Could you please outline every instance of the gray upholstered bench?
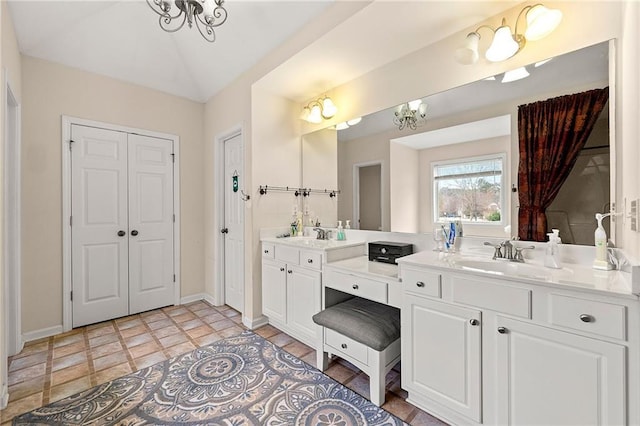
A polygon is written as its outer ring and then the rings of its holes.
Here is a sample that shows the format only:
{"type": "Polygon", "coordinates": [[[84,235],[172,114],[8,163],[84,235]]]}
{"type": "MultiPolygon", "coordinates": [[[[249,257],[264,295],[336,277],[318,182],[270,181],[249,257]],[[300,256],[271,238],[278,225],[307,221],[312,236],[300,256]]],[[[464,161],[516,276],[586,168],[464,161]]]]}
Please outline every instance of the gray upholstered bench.
{"type": "Polygon", "coordinates": [[[350,362],[367,374],[370,379],[370,398],[373,403],[379,406],[385,403],[385,381],[386,375],[400,359],[400,311],[396,308],[361,298],[356,297],[327,308],[313,316],[313,321],[322,327],[322,332],[316,347],[317,353],[317,368],[324,372],[328,366],[328,354],[336,355],[350,362]]]}

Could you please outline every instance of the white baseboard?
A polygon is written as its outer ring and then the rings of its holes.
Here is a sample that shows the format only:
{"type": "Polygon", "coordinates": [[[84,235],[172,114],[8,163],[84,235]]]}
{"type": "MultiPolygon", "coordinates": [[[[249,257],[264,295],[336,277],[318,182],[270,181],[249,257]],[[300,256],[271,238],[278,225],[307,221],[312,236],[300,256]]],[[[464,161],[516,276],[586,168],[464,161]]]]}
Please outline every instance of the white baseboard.
{"type": "Polygon", "coordinates": [[[6,384],[2,386],[2,389],[0,395],[0,410],[5,409],[7,406],[9,398],[8,388],[6,384]]]}
{"type": "Polygon", "coordinates": [[[214,298],[214,297],[208,294],[205,294],[203,300],[209,303],[210,305],[215,306],[222,306],[222,305],[217,303],[214,298]]]}
{"type": "Polygon", "coordinates": [[[24,345],[24,343],[40,339],[41,338],[53,336],[59,334],[63,332],[63,325],[58,325],[56,326],[50,327],[38,330],[27,332],[22,335],[22,341],[24,345]]]}
{"type": "Polygon", "coordinates": [[[202,300],[207,300],[205,299],[207,295],[204,293],[199,293],[197,294],[191,295],[183,297],[181,297],[180,302],[180,304],[186,304],[202,300]]]}
{"type": "Polygon", "coordinates": [[[260,327],[269,323],[268,318],[265,316],[261,316],[252,320],[244,316],[242,321],[245,326],[249,329],[252,330],[260,327]]]}

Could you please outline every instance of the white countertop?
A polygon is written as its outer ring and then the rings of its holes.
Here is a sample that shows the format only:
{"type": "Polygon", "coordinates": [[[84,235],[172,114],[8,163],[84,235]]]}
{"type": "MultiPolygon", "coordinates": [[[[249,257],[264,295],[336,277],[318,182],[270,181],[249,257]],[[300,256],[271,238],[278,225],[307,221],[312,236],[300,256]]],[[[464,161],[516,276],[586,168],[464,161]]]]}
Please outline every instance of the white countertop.
{"type": "Polygon", "coordinates": [[[423,251],[397,259],[400,265],[424,267],[446,271],[464,272],[478,276],[491,277],[504,280],[515,280],[526,283],[584,290],[594,292],[603,292],[615,295],[638,299],[638,295],[632,293],[631,273],[616,270],[608,271],[597,270],[585,265],[562,263],[562,269],[545,268],[542,264],[531,261],[523,264],[460,254],[452,254],[430,251],[423,251]],[[485,264],[490,268],[495,264],[496,270],[488,271],[474,265],[481,265],[485,264]]]}
{"type": "Polygon", "coordinates": [[[398,265],[378,262],[369,261],[367,256],[360,256],[346,259],[328,263],[325,266],[324,270],[333,268],[340,271],[357,274],[369,278],[384,278],[387,282],[390,279],[394,281],[399,281],[398,274],[398,265]]]}
{"type": "Polygon", "coordinates": [[[328,251],[349,247],[363,245],[366,243],[361,240],[346,240],[342,241],[334,240],[319,240],[314,237],[285,237],[281,238],[271,237],[263,237],[260,241],[269,243],[286,245],[299,248],[315,250],[328,251]]]}

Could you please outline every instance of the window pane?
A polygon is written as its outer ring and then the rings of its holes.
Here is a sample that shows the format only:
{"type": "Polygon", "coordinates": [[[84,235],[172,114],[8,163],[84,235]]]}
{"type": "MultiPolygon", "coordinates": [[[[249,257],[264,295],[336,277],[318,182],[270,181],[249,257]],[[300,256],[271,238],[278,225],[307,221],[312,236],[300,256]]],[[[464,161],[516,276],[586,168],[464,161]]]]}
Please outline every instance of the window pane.
{"type": "Polygon", "coordinates": [[[467,161],[443,165],[435,165],[434,170],[434,186],[437,210],[436,217],[438,221],[445,221],[457,218],[465,222],[486,223],[501,223],[502,209],[501,203],[502,177],[502,159],[498,158],[467,161]]]}

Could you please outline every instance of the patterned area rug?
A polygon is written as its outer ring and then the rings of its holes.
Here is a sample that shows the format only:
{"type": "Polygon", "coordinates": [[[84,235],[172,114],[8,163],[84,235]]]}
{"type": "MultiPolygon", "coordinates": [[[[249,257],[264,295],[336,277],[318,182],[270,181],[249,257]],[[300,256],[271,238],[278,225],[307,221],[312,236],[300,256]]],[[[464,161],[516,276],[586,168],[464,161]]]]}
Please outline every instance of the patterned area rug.
{"type": "Polygon", "coordinates": [[[307,425],[320,426],[383,425],[404,425],[402,421],[290,354],[250,331],[246,331],[239,336],[228,338],[106,383],[14,418],[14,425],[54,424],[63,425],[166,425],[180,424],[203,425],[307,425]]]}

